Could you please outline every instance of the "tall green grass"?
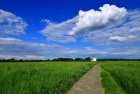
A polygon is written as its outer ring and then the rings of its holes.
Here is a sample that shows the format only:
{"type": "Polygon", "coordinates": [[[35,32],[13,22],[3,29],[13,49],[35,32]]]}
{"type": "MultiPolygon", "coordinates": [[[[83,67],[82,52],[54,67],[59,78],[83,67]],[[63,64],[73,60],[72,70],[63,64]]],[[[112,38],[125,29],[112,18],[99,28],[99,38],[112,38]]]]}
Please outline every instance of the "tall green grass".
{"type": "Polygon", "coordinates": [[[62,63],[58,62],[56,63],[1,63],[0,66],[0,94],[62,94],[66,93],[75,82],[85,73],[91,68],[92,68],[95,63],[91,62],[87,62],[81,63],[82,62],[66,63],[62,63]]]}
{"type": "MultiPolygon", "coordinates": [[[[108,72],[109,72],[114,79],[119,85],[120,87],[124,89],[124,91],[128,94],[140,94],[140,62],[138,61],[115,61],[117,62],[109,61],[111,62],[106,62],[101,64],[101,67],[108,72]]],[[[102,79],[104,79],[103,77],[102,79]]]]}
{"type": "Polygon", "coordinates": [[[104,90],[105,94],[126,94],[120,87],[112,77],[111,74],[106,71],[100,67],[100,74],[102,78],[101,77],[102,86],[104,90]]]}

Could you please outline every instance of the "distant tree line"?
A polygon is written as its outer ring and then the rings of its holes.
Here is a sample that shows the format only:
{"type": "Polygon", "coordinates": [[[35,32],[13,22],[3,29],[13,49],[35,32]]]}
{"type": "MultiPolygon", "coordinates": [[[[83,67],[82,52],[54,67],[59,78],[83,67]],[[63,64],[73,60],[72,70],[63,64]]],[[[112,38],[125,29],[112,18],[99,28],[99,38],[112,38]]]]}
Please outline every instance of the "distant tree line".
{"type": "MultiPolygon", "coordinates": [[[[50,59],[44,60],[25,60],[21,59],[17,60],[13,58],[9,59],[1,59],[0,62],[49,62],[62,61],[84,61],[82,62],[87,61],[91,61],[91,59],[92,58],[88,57],[84,59],[82,58],[74,58],[76,59],[68,58],[55,58],[51,60],[50,59]]],[[[112,59],[97,59],[97,61],[140,61],[140,59],[120,59],[116,58],[118,59],[114,59],[110,58],[112,59]]]]}
{"type": "Polygon", "coordinates": [[[51,62],[56,61],[91,61],[90,57],[88,57],[84,59],[80,58],[74,58],[76,59],[68,58],[55,58],[51,60],[50,59],[44,60],[25,60],[21,59],[17,60],[13,58],[9,59],[1,59],[0,62],[48,62],[49,60],[49,62],[53,61],[51,62]]]}

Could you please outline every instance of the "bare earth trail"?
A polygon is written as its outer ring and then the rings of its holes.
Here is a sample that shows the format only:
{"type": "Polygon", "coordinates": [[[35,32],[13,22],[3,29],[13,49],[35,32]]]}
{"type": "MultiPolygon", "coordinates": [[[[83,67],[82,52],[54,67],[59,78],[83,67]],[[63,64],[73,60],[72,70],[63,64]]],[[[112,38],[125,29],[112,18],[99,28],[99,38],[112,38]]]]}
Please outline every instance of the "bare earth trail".
{"type": "Polygon", "coordinates": [[[94,67],[90,70],[84,75],[83,74],[83,78],[82,76],[79,81],[75,83],[71,89],[71,90],[68,91],[67,94],[104,94],[101,84],[100,80],[99,65],[98,63],[97,65],[93,66],[94,67]]]}

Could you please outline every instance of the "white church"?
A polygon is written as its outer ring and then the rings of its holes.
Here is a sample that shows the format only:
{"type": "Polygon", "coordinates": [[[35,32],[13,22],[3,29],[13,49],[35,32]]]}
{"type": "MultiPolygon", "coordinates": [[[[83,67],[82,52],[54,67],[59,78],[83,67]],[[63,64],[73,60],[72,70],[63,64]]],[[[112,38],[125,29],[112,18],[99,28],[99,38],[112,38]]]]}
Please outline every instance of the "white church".
{"type": "Polygon", "coordinates": [[[90,61],[97,61],[96,57],[94,56],[92,60],[90,61]]]}

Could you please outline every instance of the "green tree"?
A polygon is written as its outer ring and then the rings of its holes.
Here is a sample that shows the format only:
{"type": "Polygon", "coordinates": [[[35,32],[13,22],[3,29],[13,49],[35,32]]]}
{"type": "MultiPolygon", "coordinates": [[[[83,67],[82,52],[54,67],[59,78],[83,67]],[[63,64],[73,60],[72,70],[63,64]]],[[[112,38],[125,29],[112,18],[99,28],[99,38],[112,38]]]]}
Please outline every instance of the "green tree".
{"type": "Polygon", "coordinates": [[[10,62],[15,62],[16,61],[13,57],[12,59],[11,57],[10,62]]]}
{"type": "Polygon", "coordinates": [[[86,57],[88,58],[85,58],[85,61],[91,61],[90,57],[86,57]]]}
{"type": "Polygon", "coordinates": [[[83,61],[83,59],[81,58],[75,58],[75,61],[83,61]]]}

